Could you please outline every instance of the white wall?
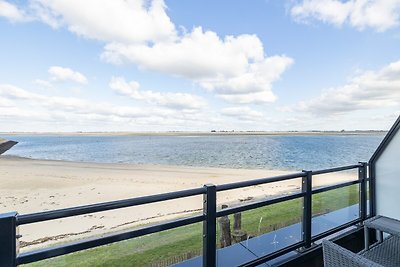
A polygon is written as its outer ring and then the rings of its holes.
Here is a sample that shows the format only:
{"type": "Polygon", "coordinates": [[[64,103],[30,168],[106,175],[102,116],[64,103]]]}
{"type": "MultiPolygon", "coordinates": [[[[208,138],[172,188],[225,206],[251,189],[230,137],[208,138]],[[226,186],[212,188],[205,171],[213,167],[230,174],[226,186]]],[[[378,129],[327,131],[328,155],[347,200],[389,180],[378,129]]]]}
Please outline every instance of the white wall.
{"type": "Polygon", "coordinates": [[[400,220],[400,131],[398,131],[376,162],[376,200],[376,211],[377,215],[382,215],[398,219],[400,220]]]}

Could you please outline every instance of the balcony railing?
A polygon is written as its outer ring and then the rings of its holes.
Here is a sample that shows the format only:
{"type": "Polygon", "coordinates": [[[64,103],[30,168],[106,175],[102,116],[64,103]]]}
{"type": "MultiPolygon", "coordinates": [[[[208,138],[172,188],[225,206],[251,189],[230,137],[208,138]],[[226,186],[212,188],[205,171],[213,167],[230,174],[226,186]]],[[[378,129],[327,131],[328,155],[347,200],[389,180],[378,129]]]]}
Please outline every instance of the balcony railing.
{"type": "Polygon", "coordinates": [[[0,266],[13,266],[30,263],[75,252],[163,231],[196,223],[203,222],[203,247],[202,260],[203,266],[211,267],[216,266],[216,224],[217,218],[295,199],[303,198],[302,217],[302,239],[298,242],[246,263],[240,266],[255,266],[292,251],[301,248],[306,250],[311,247],[313,242],[354,225],[358,224],[367,218],[367,193],[366,186],[368,181],[367,174],[368,163],[359,163],[359,164],[315,171],[306,171],[285,175],[219,185],[208,184],[203,187],[192,189],[141,197],[62,209],[21,215],[15,212],[0,214],[0,239],[2,244],[0,248],[0,266]],[[99,237],[95,237],[18,254],[16,249],[18,240],[17,231],[17,226],[74,216],[123,208],[188,197],[203,194],[204,202],[202,214],[144,227],[139,229],[129,230],[119,233],[114,233],[99,237]],[[325,232],[312,236],[312,195],[348,186],[359,184],[359,217],[325,232]],[[217,205],[216,196],[218,192],[289,180],[302,178],[302,186],[299,192],[280,196],[217,211],[217,205]],[[358,169],[358,179],[342,183],[317,188],[313,188],[313,176],[323,174],[338,172],[353,169],[358,169]]]}

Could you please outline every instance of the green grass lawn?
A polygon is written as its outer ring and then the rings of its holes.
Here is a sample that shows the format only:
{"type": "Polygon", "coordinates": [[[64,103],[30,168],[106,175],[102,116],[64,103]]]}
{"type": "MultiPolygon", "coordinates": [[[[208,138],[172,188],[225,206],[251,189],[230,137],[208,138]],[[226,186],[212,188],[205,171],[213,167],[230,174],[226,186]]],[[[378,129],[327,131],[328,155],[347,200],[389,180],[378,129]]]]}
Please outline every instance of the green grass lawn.
{"type": "MultiPolygon", "coordinates": [[[[137,238],[99,247],[92,249],[54,258],[31,264],[24,266],[91,266],[151,266],[152,263],[172,261],[179,256],[186,257],[188,253],[195,255],[201,254],[202,242],[202,223],[190,225],[137,238]]],[[[301,222],[302,208],[302,198],[293,200],[248,211],[242,213],[242,229],[246,231],[248,235],[255,236],[266,233],[297,222],[301,222]]],[[[313,215],[317,215],[322,214],[349,206],[358,203],[358,184],[314,195],[313,198],[313,215]]],[[[233,215],[230,219],[233,225],[233,215]]]]}

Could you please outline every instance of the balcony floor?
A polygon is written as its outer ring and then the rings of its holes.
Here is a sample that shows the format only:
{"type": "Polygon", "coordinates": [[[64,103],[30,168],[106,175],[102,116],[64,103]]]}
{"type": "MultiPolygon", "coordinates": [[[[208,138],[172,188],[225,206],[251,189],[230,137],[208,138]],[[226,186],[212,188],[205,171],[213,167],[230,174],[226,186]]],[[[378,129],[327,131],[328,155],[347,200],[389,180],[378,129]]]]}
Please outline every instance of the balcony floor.
{"type": "MultiPolygon", "coordinates": [[[[299,242],[301,239],[302,227],[300,222],[286,227],[281,228],[275,231],[255,237],[222,249],[217,249],[217,267],[227,267],[240,265],[288,246],[299,242]]],[[[319,234],[352,220],[357,219],[359,210],[358,204],[325,214],[313,217],[312,222],[312,234],[315,235],[319,234]]],[[[300,253],[294,251],[258,266],[276,266],[283,262],[300,254],[300,253]]],[[[176,267],[202,266],[202,257],[201,256],[173,265],[176,267]]]]}

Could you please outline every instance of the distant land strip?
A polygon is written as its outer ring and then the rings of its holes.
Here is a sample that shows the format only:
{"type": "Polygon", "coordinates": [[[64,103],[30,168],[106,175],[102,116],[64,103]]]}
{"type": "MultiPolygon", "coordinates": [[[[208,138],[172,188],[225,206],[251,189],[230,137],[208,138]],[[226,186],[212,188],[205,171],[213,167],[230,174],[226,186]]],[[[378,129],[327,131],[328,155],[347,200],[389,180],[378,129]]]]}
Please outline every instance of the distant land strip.
{"type": "MultiPolygon", "coordinates": [[[[259,135],[272,136],[290,136],[313,135],[361,135],[382,134],[386,134],[388,131],[380,130],[374,130],[334,131],[321,131],[317,130],[305,131],[238,131],[212,130],[208,132],[200,131],[202,132],[190,131],[177,131],[155,132],[0,132],[0,135],[44,135],[77,136],[237,136],[244,135],[249,136],[253,135],[255,136],[259,135]]],[[[1,138],[0,141],[1,144],[1,138]]]]}

